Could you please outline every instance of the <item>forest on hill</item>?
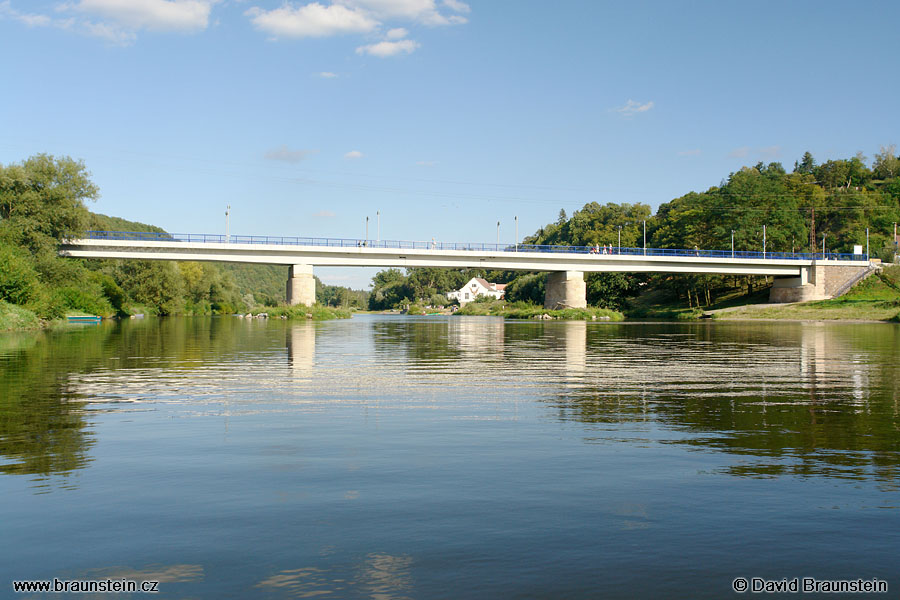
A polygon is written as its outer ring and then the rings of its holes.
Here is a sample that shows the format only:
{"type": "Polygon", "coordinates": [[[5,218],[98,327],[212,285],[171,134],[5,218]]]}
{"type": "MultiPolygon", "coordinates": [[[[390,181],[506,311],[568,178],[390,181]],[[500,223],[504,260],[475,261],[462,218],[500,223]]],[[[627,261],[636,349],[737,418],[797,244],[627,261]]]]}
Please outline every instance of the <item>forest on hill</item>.
{"type": "MultiPolygon", "coordinates": [[[[645,229],[648,248],[694,248],[730,250],[733,235],[735,250],[762,251],[765,225],[766,247],[769,252],[821,252],[825,243],[829,252],[852,252],[854,244],[865,246],[867,229],[872,257],[891,262],[897,250],[892,237],[894,224],[900,221],[900,162],[894,145],[881,148],[870,163],[862,153],[847,159],[830,159],[820,164],[807,151],[789,173],[780,162],[760,163],[732,173],[718,185],[703,192],[691,192],[660,205],[655,214],[647,204],[588,203],[568,217],[563,209],[555,220],[521,241],[526,244],[642,247],[645,229]]],[[[545,274],[508,271],[414,268],[404,273],[393,268],[376,274],[368,305],[373,309],[384,309],[411,302],[446,303],[445,292],[457,289],[474,276],[507,285],[506,300],[542,302],[545,274]]],[[[692,305],[710,304],[717,295],[743,288],[749,293],[766,284],[765,278],[697,275],[594,273],[586,275],[588,303],[597,306],[619,310],[627,306],[629,299],[646,290],[661,290],[692,305]]]]}
{"type": "MultiPolygon", "coordinates": [[[[0,304],[18,306],[44,320],[58,319],[68,314],[90,314],[104,316],[137,314],[184,315],[229,314],[263,306],[274,306],[284,301],[287,267],[196,262],[89,260],[61,258],[57,253],[58,244],[65,238],[79,236],[90,230],[141,231],[165,233],[162,228],[91,212],[86,205],[100,194],[84,164],[67,157],[59,158],[40,153],[18,164],[0,165],[0,304]]],[[[317,302],[345,308],[367,306],[367,294],[335,286],[327,286],[316,280],[317,302]]]]}

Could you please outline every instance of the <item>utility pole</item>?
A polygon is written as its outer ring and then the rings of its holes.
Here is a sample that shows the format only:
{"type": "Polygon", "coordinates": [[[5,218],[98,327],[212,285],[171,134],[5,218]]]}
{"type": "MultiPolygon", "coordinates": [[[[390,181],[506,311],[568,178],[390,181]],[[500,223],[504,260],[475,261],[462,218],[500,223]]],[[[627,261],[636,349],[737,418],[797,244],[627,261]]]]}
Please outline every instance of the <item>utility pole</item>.
{"type": "Polygon", "coordinates": [[[231,206],[227,204],[225,214],[225,240],[227,244],[230,240],[229,225],[230,207],[231,206]]]}
{"type": "Polygon", "coordinates": [[[814,205],[811,209],[810,235],[810,252],[814,254],[816,251],[815,221],[815,210],[814,205]]]}

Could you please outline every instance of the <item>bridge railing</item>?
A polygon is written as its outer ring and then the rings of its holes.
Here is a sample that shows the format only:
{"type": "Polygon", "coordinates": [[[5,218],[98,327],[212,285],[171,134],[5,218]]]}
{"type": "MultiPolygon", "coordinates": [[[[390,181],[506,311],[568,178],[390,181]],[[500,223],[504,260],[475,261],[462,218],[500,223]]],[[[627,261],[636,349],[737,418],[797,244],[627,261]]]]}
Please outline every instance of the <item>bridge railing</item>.
{"type": "Polygon", "coordinates": [[[161,242],[217,243],[308,246],[319,247],[364,248],[498,252],[527,252],[583,254],[644,256],[792,260],[843,260],[864,261],[869,259],[865,254],[831,253],[795,253],[719,250],[612,247],[602,247],[597,250],[589,246],[469,243],[430,241],[365,240],[361,239],[276,236],[261,236],[210,234],[193,234],[150,232],[87,231],[86,239],[161,242]]]}

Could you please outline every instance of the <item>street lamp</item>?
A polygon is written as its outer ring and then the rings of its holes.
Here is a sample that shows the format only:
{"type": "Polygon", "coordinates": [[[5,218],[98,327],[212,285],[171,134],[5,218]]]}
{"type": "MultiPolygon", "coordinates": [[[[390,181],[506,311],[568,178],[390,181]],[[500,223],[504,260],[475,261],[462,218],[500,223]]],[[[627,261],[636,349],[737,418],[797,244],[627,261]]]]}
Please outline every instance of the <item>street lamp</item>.
{"type": "Polygon", "coordinates": [[[766,225],[763,225],[763,257],[765,260],[766,254],[766,225]]]}
{"type": "Polygon", "coordinates": [[[733,259],[735,254],[734,245],[734,238],[735,230],[731,230],[731,251],[732,257],[733,259]]]}
{"type": "Polygon", "coordinates": [[[377,223],[377,237],[376,241],[380,241],[380,211],[376,211],[377,223]]]}
{"type": "Polygon", "coordinates": [[[869,260],[869,229],[867,226],[866,231],[866,260],[869,260]]]}
{"type": "Polygon", "coordinates": [[[225,214],[225,240],[227,244],[230,240],[229,229],[229,225],[230,205],[227,204],[225,214]]]}
{"type": "Polygon", "coordinates": [[[827,234],[823,234],[823,241],[822,245],[823,251],[823,260],[827,260],[826,253],[826,247],[825,242],[827,234]]]}
{"type": "Polygon", "coordinates": [[[497,224],[497,244],[499,250],[500,238],[500,222],[498,219],[497,224]]]}
{"type": "Polygon", "coordinates": [[[516,216],[514,217],[515,223],[515,250],[517,253],[518,249],[518,217],[516,216]]]}
{"type": "Polygon", "coordinates": [[[620,224],[618,227],[618,248],[617,253],[621,255],[621,235],[622,227],[620,224]]]}
{"type": "Polygon", "coordinates": [[[643,254],[646,255],[646,220],[643,220],[643,254]]]}
{"type": "Polygon", "coordinates": [[[367,245],[368,241],[368,236],[369,216],[366,216],[365,236],[365,245],[367,245]]]}

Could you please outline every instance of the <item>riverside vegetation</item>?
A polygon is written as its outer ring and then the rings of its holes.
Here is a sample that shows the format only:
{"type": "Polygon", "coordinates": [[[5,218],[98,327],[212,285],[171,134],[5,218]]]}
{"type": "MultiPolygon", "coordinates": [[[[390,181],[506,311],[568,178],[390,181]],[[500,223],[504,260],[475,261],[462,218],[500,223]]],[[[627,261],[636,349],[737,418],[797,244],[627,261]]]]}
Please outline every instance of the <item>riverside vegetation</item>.
{"type": "MultiPolygon", "coordinates": [[[[226,314],[245,311],[274,313],[281,301],[287,269],[265,265],[226,265],[192,262],[89,260],[61,259],[57,254],[58,245],[65,236],[76,237],[89,229],[165,232],[161,228],[89,212],[85,204],[100,194],[82,162],[40,154],[19,163],[0,167],[0,330],[36,327],[69,314],[124,315],[139,313],[166,315],[226,314]]],[[[762,226],[767,225],[767,249],[772,252],[821,251],[823,236],[832,252],[851,252],[853,244],[864,244],[868,227],[873,254],[890,263],[896,251],[889,236],[894,222],[900,221],[900,163],[894,146],[880,148],[870,166],[862,155],[819,163],[807,152],[789,173],[777,162],[746,167],[704,192],[692,192],[661,205],[654,215],[645,204],[588,203],[569,218],[563,209],[556,220],[523,239],[523,243],[579,246],[604,245],[641,247],[645,223],[648,247],[729,249],[733,230],[735,250],[762,250],[762,226]]],[[[585,276],[588,304],[633,317],[696,318],[706,309],[752,301],[770,284],[768,278],[701,275],[590,273],[585,276]]],[[[546,274],[472,269],[409,268],[384,270],[375,275],[371,293],[315,283],[317,303],[332,308],[382,310],[417,304],[422,306],[446,304],[446,291],[460,287],[474,275],[506,285],[506,301],[533,312],[543,302],[546,274]]],[[[862,305],[846,299],[840,314],[854,318],[868,318],[855,313],[862,305]]],[[[287,317],[301,314],[300,309],[284,309],[287,317]]],[[[808,310],[824,309],[832,304],[808,305],[808,310]]],[[[319,319],[323,311],[302,311],[319,319]]]]}
{"type": "Polygon", "coordinates": [[[163,315],[195,315],[228,314],[248,311],[314,319],[346,317],[352,307],[365,308],[368,294],[334,286],[326,286],[316,279],[317,307],[279,307],[288,268],[265,265],[232,265],[192,262],[97,260],[64,259],[58,256],[57,249],[63,238],[80,236],[90,229],[165,233],[162,228],[90,212],[85,204],[99,196],[99,190],[92,182],[84,164],[67,157],[60,158],[40,153],[18,164],[0,165],[0,331],[38,328],[72,314],[91,314],[106,317],[136,314],[163,315]]]}
{"type": "MultiPolygon", "coordinates": [[[[855,245],[865,245],[867,228],[872,256],[892,263],[896,250],[891,240],[893,223],[900,221],[900,165],[895,146],[882,147],[870,163],[862,153],[848,159],[832,159],[819,164],[808,151],[789,172],[779,163],[759,163],[730,174],[722,183],[703,192],[691,192],[659,206],[654,215],[646,204],[587,203],[570,217],[561,209],[556,220],[523,239],[521,243],[572,246],[618,246],[620,234],[622,247],[642,247],[645,223],[647,247],[658,248],[730,249],[733,232],[735,251],[762,251],[764,224],[766,228],[766,249],[771,252],[822,252],[823,236],[829,252],[850,253],[855,245]]],[[[586,273],[585,278],[588,305],[620,312],[631,318],[700,319],[706,310],[767,300],[772,278],[758,276],[604,273],[586,273]]],[[[445,291],[459,288],[473,276],[507,284],[505,300],[513,305],[522,302],[538,307],[543,301],[546,275],[542,273],[472,269],[409,268],[405,273],[396,269],[383,270],[374,277],[368,308],[380,311],[409,304],[432,305],[447,304],[445,291]]],[[[862,314],[863,301],[852,304],[849,299],[830,301],[842,305],[841,318],[870,318],[862,314]]],[[[873,300],[882,303],[878,318],[891,311],[890,298],[873,300]]],[[[817,303],[808,305],[812,312],[833,305],[817,303]]],[[[481,306],[467,311],[484,311],[481,306]]]]}

